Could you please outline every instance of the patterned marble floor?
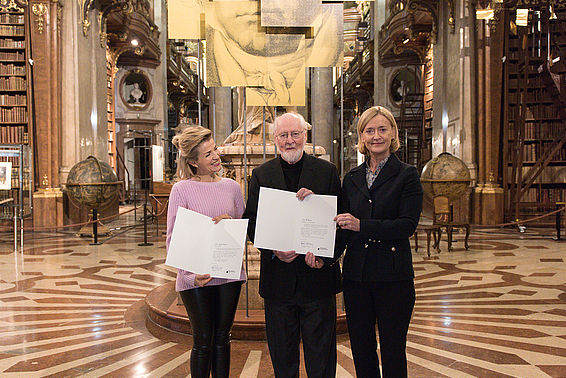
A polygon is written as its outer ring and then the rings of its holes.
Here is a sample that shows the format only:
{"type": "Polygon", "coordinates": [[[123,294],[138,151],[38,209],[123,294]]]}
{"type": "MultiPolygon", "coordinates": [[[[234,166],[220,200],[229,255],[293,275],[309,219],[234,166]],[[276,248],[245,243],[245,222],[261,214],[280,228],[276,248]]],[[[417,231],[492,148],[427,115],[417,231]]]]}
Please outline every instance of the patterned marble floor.
{"type": "MultiPolygon", "coordinates": [[[[24,252],[14,253],[10,233],[0,233],[0,377],[58,376],[187,377],[191,337],[161,331],[147,321],[144,297],[151,289],[175,279],[175,272],[165,265],[165,239],[151,228],[152,247],[137,246],[143,239],[142,227],[129,228],[125,219],[108,225],[122,228],[100,246],[94,246],[70,232],[51,234],[43,233],[27,234],[24,252]]],[[[552,230],[519,232],[510,230],[475,230],[470,237],[470,249],[465,252],[458,234],[454,251],[449,253],[443,241],[441,254],[426,259],[422,248],[413,256],[416,275],[417,300],[408,340],[409,376],[417,377],[566,377],[566,243],[551,241],[552,230]]],[[[271,377],[273,373],[266,344],[262,342],[233,341],[231,377],[271,377]]],[[[338,377],[355,376],[348,336],[338,338],[338,377]]],[[[302,366],[300,376],[306,376],[302,366]]]]}

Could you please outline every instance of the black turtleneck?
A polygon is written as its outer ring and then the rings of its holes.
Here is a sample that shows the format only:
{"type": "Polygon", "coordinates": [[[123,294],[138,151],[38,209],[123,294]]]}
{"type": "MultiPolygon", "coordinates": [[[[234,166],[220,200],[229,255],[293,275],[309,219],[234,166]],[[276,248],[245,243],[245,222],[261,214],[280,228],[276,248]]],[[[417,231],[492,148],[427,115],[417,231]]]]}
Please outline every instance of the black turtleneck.
{"type": "Polygon", "coordinates": [[[280,157],[279,158],[283,172],[287,189],[288,190],[293,192],[297,192],[298,190],[299,181],[305,158],[305,154],[304,151],[300,160],[293,164],[290,164],[280,157]]]}

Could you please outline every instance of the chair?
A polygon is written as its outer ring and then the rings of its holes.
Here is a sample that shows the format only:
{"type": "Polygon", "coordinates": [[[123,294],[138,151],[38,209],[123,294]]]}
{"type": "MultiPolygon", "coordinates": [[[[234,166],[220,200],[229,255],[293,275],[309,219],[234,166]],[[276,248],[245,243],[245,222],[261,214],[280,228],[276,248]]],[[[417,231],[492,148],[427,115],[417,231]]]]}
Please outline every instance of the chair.
{"type": "Polygon", "coordinates": [[[456,228],[463,228],[465,232],[464,244],[466,251],[469,247],[468,240],[469,240],[470,226],[469,222],[453,222],[453,210],[448,197],[442,196],[437,196],[433,199],[434,203],[434,215],[433,224],[446,229],[448,245],[448,251],[452,251],[453,231],[456,228]]]}
{"type": "Polygon", "coordinates": [[[415,233],[414,232],[415,242],[415,252],[418,252],[419,245],[418,244],[418,232],[422,231],[426,233],[427,237],[427,254],[430,259],[430,249],[431,235],[434,239],[433,247],[440,253],[440,251],[441,225],[432,224],[419,224],[415,233]]]}

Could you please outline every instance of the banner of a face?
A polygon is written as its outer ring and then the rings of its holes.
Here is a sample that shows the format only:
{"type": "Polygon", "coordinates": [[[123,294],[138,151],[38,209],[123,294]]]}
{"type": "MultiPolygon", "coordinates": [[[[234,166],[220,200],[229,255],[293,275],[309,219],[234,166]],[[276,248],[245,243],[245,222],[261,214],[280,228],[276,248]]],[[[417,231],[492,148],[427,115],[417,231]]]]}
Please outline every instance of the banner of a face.
{"type": "Polygon", "coordinates": [[[313,12],[307,11],[304,1],[265,0],[261,1],[217,1],[205,3],[206,73],[206,85],[210,87],[243,86],[248,87],[246,106],[303,106],[305,102],[305,67],[325,67],[341,65],[343,60],[343,3],[320,4],[320,0],[306,0],[313,5],[313,12]],[[301,15],[302,21],[290,20],[287,16],[279,15],[279,20],[285,20],[290,26],[278,26],[283,23],[275,21],[276,9],[293,8],[295,14],[307,13],[310,15],[301,15]],[[263,5],[271,7],[271,11],[265,10],[276,26],[262,26],[263,5]],[[305,22],[308,26],[294,27],[305,22]]]}

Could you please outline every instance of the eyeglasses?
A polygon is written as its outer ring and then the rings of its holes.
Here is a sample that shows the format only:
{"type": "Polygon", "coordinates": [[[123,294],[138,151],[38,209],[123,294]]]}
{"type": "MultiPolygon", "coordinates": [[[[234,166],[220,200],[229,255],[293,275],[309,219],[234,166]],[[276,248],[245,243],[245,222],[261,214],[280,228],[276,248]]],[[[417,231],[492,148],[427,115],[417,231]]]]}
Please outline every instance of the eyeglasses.
{"type": "Polygon", "coordinates": [[[304,132],[305,131],[294,131],[290,133],[283,133],[276,135],[276,138],[283,140],[287,140],[290,135],[292,138],[292,139],[297,140],[301,137],[304,132]]]}

